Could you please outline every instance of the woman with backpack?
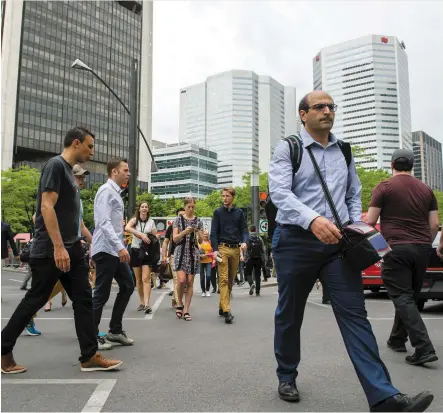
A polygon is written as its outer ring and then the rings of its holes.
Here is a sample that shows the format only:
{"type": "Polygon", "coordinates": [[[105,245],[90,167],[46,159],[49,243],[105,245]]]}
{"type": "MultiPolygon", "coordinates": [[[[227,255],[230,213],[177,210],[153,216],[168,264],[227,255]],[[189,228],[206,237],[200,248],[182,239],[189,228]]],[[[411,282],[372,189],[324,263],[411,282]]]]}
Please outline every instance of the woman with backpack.
{"type": "Polygon", "coordinates": [[[147,202],[141,202],[138,206],[134,217],[130,220],[126,226],[125,231],[133,235],[131,245],[131,263],[135,276],[137,289],[140,301],[137,311],[144,311],[147,315],[153,311],[150,306],[151,286],[151,271],[153,266],[157,264],[158,256],[156,261],[155,258],[158,254],[150,254],[147,250],[153,239],[152,236],[157,232],[154,220],[149,217],[149,206],[147,202]]]}
{"type": "Polygon", "coordinates": [[[202,240],[203,234],[203,224],[201,220],[194,215],[195,201],[193,197],[189,197],[184,200],[185,213],[177,217],[173,225],[173,240],[176,246],[174,253],[174,266],[177,273],[177,289],[178,301],[176,309],[176,316],[180,319],[183,317],[185,321],[192,321],[189,311],[193,293],[194,276],[200,272],[200,252],[198,242],[202,240]],[[183,298],[185,283],[186,285],[186,293],[185,302],[183,306],[183,298]]]}

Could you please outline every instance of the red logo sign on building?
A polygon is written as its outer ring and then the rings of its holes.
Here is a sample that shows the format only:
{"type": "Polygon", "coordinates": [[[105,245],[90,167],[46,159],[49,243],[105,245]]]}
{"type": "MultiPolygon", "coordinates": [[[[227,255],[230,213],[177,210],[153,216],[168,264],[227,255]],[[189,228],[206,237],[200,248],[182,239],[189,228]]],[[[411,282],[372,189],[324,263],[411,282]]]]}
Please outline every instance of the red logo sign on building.
{"type": "Polygon", "coordinates": [[[319,61],[320,57],[318,54],[315,59],[317,61],[319,61]]]}
{"type": "Polygon", "coordinates": [[[382,37],[381,40],[381,42],[386,43],[388,43],[388,38],[386,37],[382,37]]]}

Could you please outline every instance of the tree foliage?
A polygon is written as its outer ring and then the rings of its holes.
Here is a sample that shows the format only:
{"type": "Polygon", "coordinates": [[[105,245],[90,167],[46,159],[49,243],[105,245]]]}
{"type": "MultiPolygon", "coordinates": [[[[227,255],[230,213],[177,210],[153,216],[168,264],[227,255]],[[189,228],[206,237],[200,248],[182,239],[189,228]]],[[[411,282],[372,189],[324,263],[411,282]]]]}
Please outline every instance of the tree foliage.
{"type": "Polygon", "coordinates": [[[32,216],[35,212],[38,183],[41,172],[37,169],[24,166],[19,168],[5,170],[1,172],[1,187],[2,197],[1,202],[2,220],[9,223],[14,233],[33,232],[32,216]]]}
{"type": "MultiPolygon", "coordinates": [[[[8,222],[15,233],[26,232],[33,232],[32,216],[35,212],[38,183],[40,172],[36,169],[25,166],[17,169],[9,169],[1,172],[1,187],[2,195],[1,204],[2,220],[8,222]]],[[[150,216],[175,216],[176,210],[183,206],[183,199],[172,198],[163,201],[151,193],[145,192],[137,194],[137,204],[143,201],[150,203],[150,216]]],[[[373,190],[378,183],[389,178],[390,174],[382,170],[366,170],[357,166],[357,171],[362,184],[362,202],[363,212],[368,210],[373,190]]],[[[81,191],[84,212],[83,217],[85,223],[88,228],[93,228],[93,208],[95,195],[101,184],[94,184],[81,191]]],[[[203,199],[199,200],[196,205],[196,216],[202,216],[211,217],[215,209],[222,205],[221,193],[217,190],[212,192],[203,199]]],[[[243,185],[236,188],[236,206],[240,208],[251,208],[251,174],[246,174],[243,178],[243,185]]],[[[259,187],[260,191],[266,192],[268,188],[268,173],[259,173],[259,187]]],[[[443,192],[434,191],[439,205],[439,220],[443,223],[443,192]]],[[[360,149],[353,148],[354,152],[360,149]]]]}

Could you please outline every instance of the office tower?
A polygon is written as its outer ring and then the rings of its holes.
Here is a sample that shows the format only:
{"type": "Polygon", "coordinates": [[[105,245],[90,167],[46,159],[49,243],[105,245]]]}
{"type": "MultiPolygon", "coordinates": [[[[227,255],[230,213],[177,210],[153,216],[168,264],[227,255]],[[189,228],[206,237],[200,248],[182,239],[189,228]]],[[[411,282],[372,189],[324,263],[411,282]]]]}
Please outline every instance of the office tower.
{"type": "Polygon", "coordinates": [[[364,149],[364,156],[355,162],[367,169],[390,169],[390,161],[393,151],[398,148],[412,149],[410,97],[409,88],[408,61],[405,44],[393,36],[369,35],[360,38],[324,48],[313,58],[314,90],[323,90],[330,94],[338,106],[333,131],[338,137],[364,149]]]}
{"type": "Polygon", "coordinates": [[[218,156],[218,187],[243,185],[243,176],[259,169],[267,171],[270,157],[277,141],[285,136],[285,102],[284,87],[269,76],[260,76],[252,71],[238,70],[231,70],[207,78],[205,82],[180,89],[180,112],[179,137],[180,141],[198,144],[216,152],[218,156]]]}
{"type": "Polygon", "coordinates": [[[182,143],[168,144],[157,141],[153,141],[154,145],[154,157],[159,171],[151,174],[151,192],[156,195],[161,199],[180,198],[191,196],[198,199],[203,198],[212,192],[217,189],[217,153],[203,148],[195,144],[182,143]]]}
{"type": "Polygon", "coordinates": [[[293,135],[300,131],[297,122],[298,116],[298,104],[296,96],[296,87],[284,86],[284,95],[285,117],[285,136],[293,135]]]}
{"type": "MultiPolygon", "coordinates": [[[[128,157],[128,115],[120,104],[99,81],[88,72],[71,69],[72,62],[79,58],[100,75],[129,107],[130,101],[130,67],[134,57],[139,60],[140,85],[139,100],[140,106],[139,124],[147,139],[151,140],[152,58],[152,3],[136,1],[38,1],[8,0],[2,3],[3,12],[2,29],[2,169],[27,164],[39,168],[51,157],[61,152],[65,133],[74,126],[86,126],[96,134],[94,159],[84,166],[92,172],[88,182],[103,182],[107,179],[106,164],[111,157],[128,157]]],[[[139,160],[139,178],[142,182],[142,188],[148,188],[150,157],[144,142],[140,139],[138,152],[139,160]]]]}
{"type": "Polygon", "coordinates": [[[435,190],[443,191],[443,171],[442,148],[442,144],[438,141],[422,131],[414,131],[412,133],[414,157],[414,175],[435,190]]]}

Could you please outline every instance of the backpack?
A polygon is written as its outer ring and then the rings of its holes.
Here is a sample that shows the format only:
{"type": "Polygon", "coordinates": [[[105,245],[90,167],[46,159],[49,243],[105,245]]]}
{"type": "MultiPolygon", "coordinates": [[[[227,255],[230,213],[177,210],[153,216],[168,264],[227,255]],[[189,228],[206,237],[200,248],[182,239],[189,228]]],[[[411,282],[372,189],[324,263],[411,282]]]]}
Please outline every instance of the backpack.
{"type": "Polygon", "coordinates": [[[263,253],[263,251],[261,241],[259,237],[257,236],[251,236],[248,245],[248,249],[249,257],[252,258],[261,258],[263,253]]]}
{"type": "MultiPolygon", "coordinates": [[[[298,171],[301,164],[303,153],[303,142],[300,133],[296,135],[291,135],[283,139],[283,140],[287,142],[289,146],[293,172],[293,177],[298,171]]],[[[268,187],[268,193],[267,202],[265,207],[266,215],[268,222],[268,237],[272,238],[277,225],[276,218],[278,209],[272,202],[268,187]]],[[[352,160],[352,150],[350,144],[341,140],[337,140],[337,143],[345,158],[347,166],[349,166],[352,160]]]]}

